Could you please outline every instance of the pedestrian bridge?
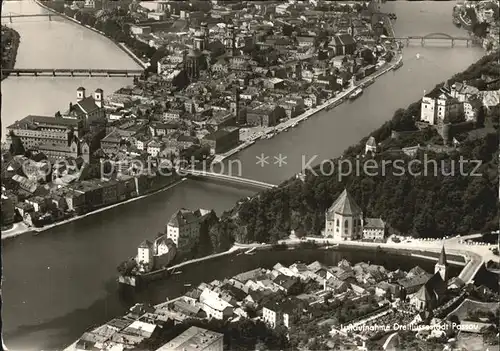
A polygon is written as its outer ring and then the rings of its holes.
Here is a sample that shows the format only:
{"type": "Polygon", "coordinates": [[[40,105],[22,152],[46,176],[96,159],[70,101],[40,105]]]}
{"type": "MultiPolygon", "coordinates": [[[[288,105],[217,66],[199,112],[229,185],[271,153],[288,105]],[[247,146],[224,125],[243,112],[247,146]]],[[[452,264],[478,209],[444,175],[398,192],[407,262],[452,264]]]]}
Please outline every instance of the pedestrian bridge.
{"type": "Polygon", "coordinates": [[[201,171],[190,169],[180,169],[178,172],[179,174],[184,175],[203,178],[216,179],[230,182],[248,185],[257,187],[265,189],[269,189],[277,187],[277,185],[267,183],[255,180],[239,177],[227,175],[220,173],[209,172],[205,171],[201,171]]]}
{"type": "Polygon", "coordinates": [[[14,68],[12,69],[1,69],[2,75],[31,76],[54,76],[79,77],[83,76],[88,77],[128,77],[141,76],[144,71],[141,69],[129,70],[131,69],[102,69],[82,68],[78,69],[66,68],[48,68],[44,69],[36,68],[14,68]]]}

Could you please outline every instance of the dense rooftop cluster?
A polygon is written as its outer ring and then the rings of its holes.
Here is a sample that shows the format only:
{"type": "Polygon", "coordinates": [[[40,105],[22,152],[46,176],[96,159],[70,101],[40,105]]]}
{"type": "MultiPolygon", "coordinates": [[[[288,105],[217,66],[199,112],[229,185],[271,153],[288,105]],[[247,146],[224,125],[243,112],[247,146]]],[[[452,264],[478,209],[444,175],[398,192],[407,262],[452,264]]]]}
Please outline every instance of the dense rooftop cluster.
{"type": "MultiPolygon", "coordinates": [[[[465,298],[480,294],[489,301],[499,297],[483,287],[478,290],[469,285],[464,291],[464,285],[457,276],[449,280],[446,275],[447,263],[446,255],[443,248],[436,266],[436,274],[430,274],[418,266],[407,272],[400,270],[390,271],[381,266],[362,262],[353,265],[344,259],[335,266],[326,266],[317,261],[309,264],[295,263],[287,267],[278,263],[271,269],[260,268],[239,274],[231,278],[204,283],[192,288],[182,296],[155,306],[138,304],[122,319],[123,326],[118,329],[111,329],[116,320],[86,333],[77,341],[102,350],[107,350],[120,344],[124,347],[146,347],[161,350],[190,340],[188,344],[193,348],[203,348],[207,338],[196,339],[194,330],[188,331],[178,341],[172,324],[204,326],[225,334],[224,346],[231,342],[230,326],[242,326],[246,323],[264,323],[269,330],[285,336],[280,347],[287,349],[337,349],[338,345],[356,347],[370,345],[370,349],[380,349],[385,342],[403,342],[405,335],[398,331],[396,325],[404,326],[413,333],[415,340],[432,343],[448,340],[458,328],[451,323],[473,324],[484,311],[481,305],[465,298]],[[138,335],[133,326],[141,322],[148,334],[138,335]],[[388,337],[395,332],[402,335],[394,340],[388,337]],[[111,331],[105,335],[101,334],[103,329],[111,331]]],[[[498,327],[492,316],[467,331],[470,335],[495,334],[498,327]]]]}

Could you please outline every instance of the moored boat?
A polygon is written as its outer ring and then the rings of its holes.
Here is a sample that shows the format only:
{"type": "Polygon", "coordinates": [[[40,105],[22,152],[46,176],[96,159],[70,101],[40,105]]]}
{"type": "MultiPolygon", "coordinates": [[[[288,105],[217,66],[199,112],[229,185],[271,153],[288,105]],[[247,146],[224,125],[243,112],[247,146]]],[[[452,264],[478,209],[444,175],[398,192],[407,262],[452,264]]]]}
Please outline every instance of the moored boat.
{"type": "Polygon", "coordinates": [[[393,70],[397,70],[398,69],[402,66],[403,66],[403,62],[402,60],[398,62],[393,68],[393,70]]]}
{"type": "Polygon", "coordinates": [[[375,81],[373,78],[368,80],[362,85],[365,87],[372,85],[375,81]]]}
{"type": "Polygon", "coordinates": [[[362,94],[363,90],[361,88],[357,88],[349,97],[349,99],[353,100],[357,98],[362,94]]]}

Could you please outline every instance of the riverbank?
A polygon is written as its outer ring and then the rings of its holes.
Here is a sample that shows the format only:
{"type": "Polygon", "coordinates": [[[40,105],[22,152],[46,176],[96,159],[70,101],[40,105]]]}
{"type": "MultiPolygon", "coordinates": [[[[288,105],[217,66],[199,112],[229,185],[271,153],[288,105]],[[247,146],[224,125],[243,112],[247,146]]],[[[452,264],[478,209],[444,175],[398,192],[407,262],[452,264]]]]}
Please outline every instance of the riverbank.
{"type": "MultiPolygon", "coordinates": [[[[377,247],[366,246],[353,248],[348,245],[341,245],[334,247],[329,251],[321,249],[322,243],[318,243],[317,247],[307,245],[307,241],[295,240],[290,240],[289,245],[279,248],[278,245],[264,244],[236,244],[228,251],[188,262],[182,263],[186,269],[176,275],[169,276],[168,281],[157,283],[163,287],[176,285],[183,288],[178,289],[174,292],[166,287],[159,301],[137,300],[130,303],[130,307],[135,303],[166,304],[165,300],[169,301],[185,294],[187,289],[196,287],[202,282],[209,282],[214,279],[221,280],[229,278],[244,272],[258,268],[271,269],[277,262],[286,265],[300,261],[307,264],[316,260],[322,263],[329,257],[330,263],[335,265],[344,258],[352,263],[361,262],[369,262],[382,265],[389,270],[400,268],[390,264],[386,266],[383,259],[384,255],[380,255],[377,247]],[[215,277],[208,275],[202,275],[201,282],[192,278],[189,274],[200,267],[211,267],[216,262],[228,266],[232,265],[236,267],[237,273],[233,270],[230,274],[227,272],[220,276],[215,277]],[[262,251],[255,253],[255,258],[252,265],[238,265],[242,260],[248,260],[251,256],[240,253],[236,254],[239,250],[250,254],[251,247],[259,247],[253,251],[262,251]],[[265,256],[273,258],[260,263],[259,257],[265,256]],[[305,259],[300,253],[305,251],[312,253],[305,259]],[[226,256],[219,261],[214,258],[226,256]],[[266,250],[271,252],[261,252],[266,250]]],[[[399,258],[409,264],[403,265],[401,269],[408,270],[409,266],[414,267],[418,265],[431,273],[433,264],[428,264],[420,257],[414,257],[398,250],[387,250],[387,257],[391,255],[392,263],[399,258]]],[[[153,289],[150,285],[146,290],[153,289]]],[[[458,273],[455,267],[454,272],[458,273]]],[[[386,252],[383,248],[382,253],[386,252]]]]}
{"type": "Polygon", "coordinates": [[[234,254],[240,255],[257,251],[288,250],[294,250],[298,248],[311,248],[323,250],[359,249],[371,251],[378,250],[390,254],[434,261],[438,260],[442,247],[445,247],[447,254],[449,258],[448,262],[454,266],[465,267],[472,263],[475,266],[482,264],[482,260],[479,254],[463,244],[458,245],[454,238],[447,240],[426,241],[415,239],[409,239],[405,242],[396,243],[392,242],[381,243],[354,241],[343,241],[325,238],[311,237],[307,237],[303,239],[293,238],[281,240],[276,244],[261,244],[257,243],[249,244],[245,244],[235,243],[229,250],[180,263],[176,265],[163,269],[168,272],[190,265],[207,261],[217,258],[234,254]]]}
{"type": "Polygon", "coordinates": [[[319,112],[324,110],[333,108],[338,106],[347,100],[350,94],[360,87],[364,86],[369,81],[374,80],[394,69],[402,63],[403,59],[402,53],[398,53],[397,59],[392,61],[391,63],[387,63],[374,73],[366,77],[345,89],[340,93],[321,104],[313,108],[309,109],[300,115],[283,122],[273,127],[261,128],[259,132],[251,134],[243,143],[232,149],[222,154],[217,154],[212,162],[213,164],[221,162],[227,158],[234,155],[252,145],[258,140],[269,134],[277,134],[286,131],[319,112]]]}
{"type": "Polygon", "coordinates": [[[86,217],[92,215],[135,201],[146,198],[159,193],[170,189],[177,185],[178,185],[188,179],[183,178],[163,188],[151,193],[136,197],[130,199],[125,201],[114,204],[89,212],[85,214],[73,217],[65,220],[41,227],[41,228],[30,227],[23,223],[16,223],[18,229],[15,231],[15,227],[1,233],[1,240],[15,237],[22,234],[33,233],[34,235],[38,235],[45,231],[86,217]]]}
{"type": "Polygon", "coordinates": [[[72,22],[88,29],[109,39],[118,47],[131,58],[140,66],[145,69],[149,67],[148,63],[143,61],[136,55],[123,43],[116,42],[116,41],[108,36],[103,32],[96,29],[90,26],[82,24],[81,22],[75,19],[70,17],[63,13],[57,11],[45,5],[38,0],[34,0],[35,3],[44,9],[51,12],[72,22]]]}
{"type": "MultiPolygon", "coordinates": [[[[2,40],[1,67],[3,69],[13,69],[15,65],[19,46],[20,42],[20,37],[19,33],[15,30],[2,24],[1,32],[2,30],[1,36],[2,34],[1,42],[2,40]],[[9,47],[5,48],[6,45],[9,45],[9,47]]],[[[10,75],[1,73],[0,81],[1,81],[10,75]]]]}

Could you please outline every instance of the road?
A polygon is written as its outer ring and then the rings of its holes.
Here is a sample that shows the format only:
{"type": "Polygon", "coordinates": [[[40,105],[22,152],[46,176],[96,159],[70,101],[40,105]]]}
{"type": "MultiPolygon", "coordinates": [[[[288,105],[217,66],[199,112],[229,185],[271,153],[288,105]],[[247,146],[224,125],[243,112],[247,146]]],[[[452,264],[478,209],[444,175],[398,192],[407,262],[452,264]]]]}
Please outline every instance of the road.
{"type": "MultiPolygon", "coordinates": [[[[434,240],[414,239],[410,238],[398,243],[390,241],[386,243],[377,243],[354,241],[341,241],[333,239],[312,237],[307,237],[304,239],[318,243],[330,245],[341,244],[354,246],[375,247],[408,250],[417,250],[431,252],[435,253],[440,252],[443,246],[448,254],[465,256],[466,264],[458,277],[466,283],[472,283],[475,275],[485,262],[492,260],[500,263],[500,257],[493,254],[490,248],[498,245],[492,245],[466,244],[465,241],[476,238],[481,237],[481,234],[473,234],[461,237],[456,237],[434,240]]],[[[272,245],[266,244],[252,243],[254,244],[235,244],[235,247],[245,248],[262,247],[268,247],[272,245]]],[[[279,241],[279,244],[298,244],[305,241],[297,238],[291,238],[279,241]]]]}

